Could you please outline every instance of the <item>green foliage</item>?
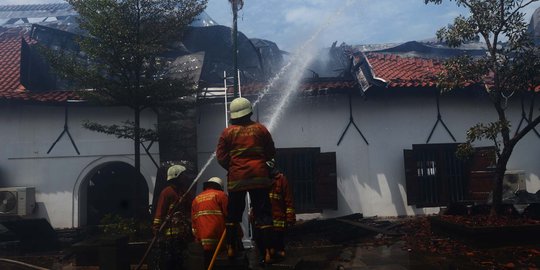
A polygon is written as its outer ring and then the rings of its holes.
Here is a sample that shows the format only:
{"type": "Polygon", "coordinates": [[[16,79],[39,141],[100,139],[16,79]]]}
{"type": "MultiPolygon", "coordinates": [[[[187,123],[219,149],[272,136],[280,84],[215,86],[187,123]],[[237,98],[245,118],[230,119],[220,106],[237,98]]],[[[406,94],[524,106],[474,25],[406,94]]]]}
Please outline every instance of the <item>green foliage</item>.
{"type": "MultiPolygon", "coordinates": [[[[458,16],[452,24],[439,30],[437,34],[438,39],[445,42],[452,47],[456,47],[479,37],[488,49],[485,56],[476,58],[464,56],[448,60],[444,65],[444,71],[438,76],[438,87],[443,91],[448,91],[468,85],[478,85],[486,90],[494,107],[498,117],[497,121],[485,124],[479,123],[467,130],[467,141],[459,147],[457,155],[462,156],[469,156],[473,150],[473,143],[480,140],[488,140],[492,142],[497,154],[497,180],[494,190],[493,200],[495,209],[502,200],[502,179],[507,163],[516,144],[540,122],[540,115],[534,115],[534,98],[529,99],[529,112],[526,123],[520,130],[516,130],[513,137],[510,133],[510,123],[507,119],[506,111],[509,99],[516,96],[525,97],[535,96],[530,91],[540,85],[540,50],[532,42],[531,36],[527,32],[527,24],[524,17],[523,8],[540,0],[448,0],[468,9],[470,16],[458,16]]],[[[424,0],[425,3],[441,4],[443,0],[424,0]]]]}
{"type": "Polygon", "coordinates": [[[474,25],[474,21],[470,18],[466,18],[460,15],[454,21],[453,25],[443,28],[437,31],[436,35],[439,40],[445,40],[450,47],[457,47],[469,41],[475,40],[477,38],[477,34],[474,27],[469,27],[474,25]]]}
{"type": "Polygon", "coordinates": [[[477,141],[484,140],[488,140],[492,142],[495,147],[496,154],[499,156],[501,151],[502,143],[500,135],[503,129],[509,129],[511,124],[507,121],[495,121],[497,122],[483,123],[478,123],[472,127],[467,130],[466,137],[466,142],[458,146],[458,150],[457,155],[461,157],[466,157],[472,155],[473,151],[473,143],[477,141]]]}
{"type": "Polygon", "coordinates": [[[135,166],[138,170],[140,166],[139,147],[142,135],[143,140],[158,139],[154,131],[140,128],[140,113],[147,108],[155,110],[162,108],[181,108],[195,94],[196,86],[192,79],[188,77],[187,73],[174,68],[175,50],[179,49],[178,42],[181,41],[184,30],[195,17],[204,10],[207,0],[67,0],[79,14],[79,23],[82,33],[76,38],[80,51],[66,49],[56,51],[42,47],[53,68],[59,77],[69,82],[68,86],[74,90],[79,90],[79,96],[88,101],[99,105],[126,106],[134,111],[134,121],[125,121],[123,126],[115,125],[109,126],[87,122],[83,125],[89,129],[123,138],[130,138],[134,140],[135,166]]]}
{"type": "Polygon", "coordinates": [[[101,219],[100,223],[103,233],[109,235],[116,235],[120,234],[129,235],[136,233],[137,227],[135,220],[131,218],[123,218],[117,215],[107,214],[101,219]]]}
{"type": "Polygon", "coordinates": [[[488,70],[484,59],[474,59],[470,56],[465,55],[450,59],[444,63],[444,69],[445,71],[438,76],[438,86],[443,92],[447,92],[457,88],[461,88],[468,84],[473,84],[481,80],[488,70]]]}
{"type": "MultiPolygon", "coordinates": [[[[83,123],[83,127],[94,131],[116,136],[117,138],[124,139],[134,139],[135,123],[132,121],[122,121],[123,125],[103,125],[95,122],[85,121],[83,123]]],[[[141,142],[149,142],[158,141],[158,136],[157,132],[153,129],[148,129],[139,127],[139,133],[141,142]]]]}
{"type": "Polygon", "coordinates": [[[101,105],[113,105],[126,106],[138,110],[153,108],[176,101],[180,102],[182,97],[194,93],[193,81],[181,74],[173,74],[171,63],[173,59],[166,57],[167,53],[175,49],[176,43],[181,40],[184,28],[205,8],[206,0],[167,0],[163,1],[147,0],[70,0],[68,1],[80,15],[80,28],[86,32],[77,39],[81,52],[65,50],[57,53],[57,57],[51,60],[56,71],[71,81],[76,89],[93,89],[80,93],[83,98],[101,105]]]}
{"type": "Polygon", "coordinates": [[[151,235],[151,227],[149,222],[137,221],[132,218],[124,218],[117,215],[107,214],[102,218],[100,222],[100,226],[101,230],[104,235],[126,235],[132,240],[141,240],[147,238],[151,235]]]}

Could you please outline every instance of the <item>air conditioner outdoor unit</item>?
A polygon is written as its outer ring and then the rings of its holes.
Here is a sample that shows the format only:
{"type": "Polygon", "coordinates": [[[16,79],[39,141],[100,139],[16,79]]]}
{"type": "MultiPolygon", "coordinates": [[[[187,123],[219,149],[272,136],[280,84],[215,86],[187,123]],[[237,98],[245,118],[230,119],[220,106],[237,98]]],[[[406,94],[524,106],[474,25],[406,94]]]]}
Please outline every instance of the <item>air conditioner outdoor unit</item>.
{"type": "Polygon", "coordinates": [[[35,207],[35,187],[8,187],[6,188],[0,188],[0,216],[24,216],[28,215],[32,213],[35,207]]]}

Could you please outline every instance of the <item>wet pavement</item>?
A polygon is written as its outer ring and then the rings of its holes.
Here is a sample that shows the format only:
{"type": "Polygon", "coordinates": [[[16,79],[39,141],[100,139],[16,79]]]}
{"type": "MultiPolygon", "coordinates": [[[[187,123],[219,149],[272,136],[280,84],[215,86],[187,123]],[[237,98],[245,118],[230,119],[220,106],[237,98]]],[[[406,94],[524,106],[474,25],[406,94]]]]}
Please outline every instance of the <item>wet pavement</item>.
{"type": "MultiPolygon", "coordinates": [[[[438,235],[426,234],[415,222],[411,228],[401,219],[365,219],[354,216],[337,219],[305,222],[292,230],[288,236],[287,255],[285,260],[269,265],[262,265],[254,249],[247,249],[244,262],[235,266],[228,264],[226,258],[222,258],[214,269],[238,269],[269,270],[277,269],[340,270],[379,270],[412,269],[424,270],[433,269],[475,269],[520,269],[535,270],[540,263],[540,245],[501,247],[470,248],[448,237],[438,235]],[[416,246],[410,244],[411,238],[418,242],[416,246]]],[[[10,256],[0,253],[0,257],[21,261],[40,266],[46,269],[79,270],[100,269],[96,266],[76,266],[73,257],[66,259],[66,254],[62,253],[20,256],[10,256]]],[[[0,269],[31,269],[27,267],[17,267],[0,261],[0,269]]]]}

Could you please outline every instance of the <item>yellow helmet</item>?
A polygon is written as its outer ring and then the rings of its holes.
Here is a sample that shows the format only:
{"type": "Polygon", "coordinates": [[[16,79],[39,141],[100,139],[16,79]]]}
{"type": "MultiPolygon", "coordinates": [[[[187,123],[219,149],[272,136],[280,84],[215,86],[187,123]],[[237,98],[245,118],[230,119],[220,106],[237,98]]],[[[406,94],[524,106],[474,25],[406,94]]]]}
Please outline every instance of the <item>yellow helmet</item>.
{"type": "Polygon", "coordinates": [[[186,168],[184,166],[180,165],[173,165],[168,169],[167,176],[167,181],[177,178],[179,175],[185,171],[186,171],[186,168]]]}
{"type": "Polygon", "coordinates": [[[251,103],[248,99],[244,98],[237,98],[232,101],[230,105],[230,109],[231,119],[237,119],[252,113],[252,107],[251,103]]]}
{"type": "Polygon", "coordinates": [[[211,183],[215,183],[221,186],[222,188],[223,184],[223,180],[221,178],[217,177],[211,177],[207,182],[211,183]]]}

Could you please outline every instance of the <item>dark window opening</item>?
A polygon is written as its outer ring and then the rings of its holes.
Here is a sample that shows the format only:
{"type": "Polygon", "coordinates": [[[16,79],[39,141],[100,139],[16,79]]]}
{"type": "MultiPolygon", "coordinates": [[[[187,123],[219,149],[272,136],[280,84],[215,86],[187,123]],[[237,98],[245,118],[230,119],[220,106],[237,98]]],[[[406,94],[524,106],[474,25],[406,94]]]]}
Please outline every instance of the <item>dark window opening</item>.
{"type": "Polygon", "coordinates": [[[337,209],[337,181],[335,153],[321,153],[319,148],[277,148],[276,160],[277,164],[286,176],[293,190],[294,202],[297,213],[311,213],[320,212],[324,209],[337,209]]]}
{"type": "Polygon", "coordinates": [[[97,169],[87,182],[87,225],[99,225],[101,220],[107,214],[119,216],[125,218],[134,218],[140,220],[147,218],[148,214],[148,187],[143,176],[134,169],[131,165],[120,162],[114,162],[97,169]]]}

